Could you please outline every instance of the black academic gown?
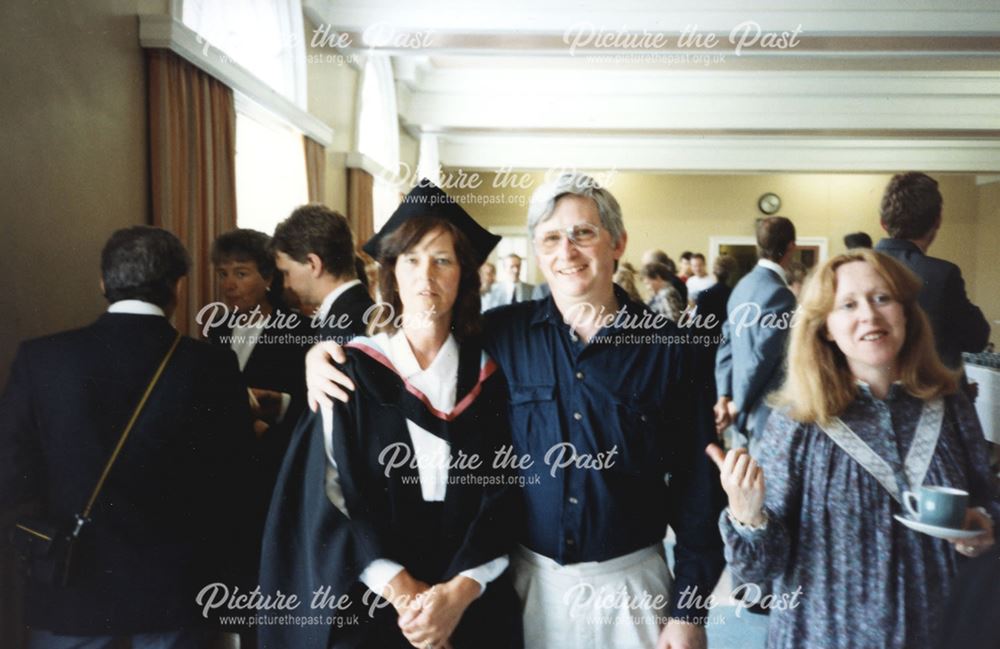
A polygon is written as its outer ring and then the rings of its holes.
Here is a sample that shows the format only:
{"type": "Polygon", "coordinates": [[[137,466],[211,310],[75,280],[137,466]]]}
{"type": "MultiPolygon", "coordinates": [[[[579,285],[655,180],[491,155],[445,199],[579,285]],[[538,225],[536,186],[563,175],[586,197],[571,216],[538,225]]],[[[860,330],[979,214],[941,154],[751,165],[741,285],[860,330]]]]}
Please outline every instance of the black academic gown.
{"type": "MultiPolygon", "coordinates": [[[[357,338],[347,346],[348,362],[342,367],[357,386],[349,404],[335,403],[332,442],[346,513],[333,504],[325,492],[328,471],[321,415],[305,412],[296,429],[276,487],[264,538],[261,584],[263,594],[295,594],[301,603],[295,610],[264,611],[259,634],[262,649],[324,649],[328,647],[409,648],[398,627],[393,607],[373,594],[358,580],[362,572],[374,559],[388,559],[403,565],[414,577],[434,585],[510,552],[520,532],[520,488],[509,483],[514,470],[493,468],[496,452],[510,445],[506,385],[494,362],[468,341],[460,349],[456,408],[448,415],[434,411],[424,397],[397,374],[388,359],[370,338],[357,338]],[[452,458],[477,456],[482,460],[480,469],[451,467],[444,502],[424,502],[415,465],[390,471],[388,478],[378,456],[391,444],[403,444],[413,452],[406,419],[450,443],[452,458]],[[332,600],[346,594],[351,603],[335,610],[311,608],[317,590],[332,600]],[[334,616],[335,621],[318,624],[290,624],[280,619],[283,612],[303,616],[334,616]],[[476,476],[488,479],[487,484],[459,484],[454,478],[476,476]]],[[[522,646],[520,606],[507,573],[490,583],[482,596],[470,605],[451,639],[455,649],[522,646]]]]}
{"type": "MultiPolygon", "coordinates": [[[[256,583],[256,575],[260,557],[260,542],[274,486],[294,427],[305,406],[306,393],[304,359],[307,348],[302,342],[310,333],[300,317],[297,327],[289,328],[275,324],[264,329],[241,372],[247,387],[271,390],[290,394],[291,400],[282,422],[273,424],[246,449],[250,455],[246,463],[252,467],[253,481],[243,486],[243,494],[249,501],[247,505],[248,519],[240,522],[244,527],[240,536],[247,546],[240,550],[246,554],[241,562],[247,568],[236,584],[242,588],[252,588],[256,583]]],[[[216,327],[207,332],[210,343],[230,348],[232,328],[216,327]]],[[[279,323],[280,312],[275,311],[273,323],[279,323]]]]}

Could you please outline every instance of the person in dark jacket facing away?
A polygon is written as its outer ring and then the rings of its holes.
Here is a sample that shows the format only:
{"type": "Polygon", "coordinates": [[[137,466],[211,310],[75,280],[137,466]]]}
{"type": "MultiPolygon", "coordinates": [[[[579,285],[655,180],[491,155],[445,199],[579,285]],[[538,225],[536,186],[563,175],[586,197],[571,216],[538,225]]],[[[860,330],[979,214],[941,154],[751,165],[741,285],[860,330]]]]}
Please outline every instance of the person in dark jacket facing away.
{"type": "Polygon", "coordinates": [[[908,172],[893,176],[886,188],[881,204],[881,225],[890,236],[879,241],[875,248],[878,252],[892,256],[904,264],[922,280],[924,285],[918,299],[931,323],[939,356],[946,366],[952,369],[961,368],[961,352],[982,352],[989,340],[990,326],[980,309],[969,301],[960,268],[951,262],[928,256],[926,252],[935,239],[942,223],[942,197],[935,180],[923,173],[908,172]]]}
{"type": "Polygon", "coordinates": [[[117,456],[76,543],[66,586],[41,582],[33,573],[27,585],[25,608],[31,649],[106,648],[126,636],[134,646],[182,649],[208,647],[215,633],[195,599],[208,584],[225,581],[237,569],[225,558],[233,540],[228,534],[244,514],[236,493],[245,476],[238,459],[252,438],[248,401],[234,355],[228,350],[178,335],[169,320],[176,306],[179,283],[189,270],[189,257],[177,237],[161,229],[140,226],[114,232],[101,253],[102,289],[110,305],[106,313],[86,327],[24,342],[19,347],[0,406],[0,512],[29,501],[39,504],[47,522],[68,530],[82,511],[148,385],[174,343],[176,347],[117,456]]]}
{"type": "Polygon", "coordinates": [[[693,334],[701,336],[701,341],[693,348],[697,359],[691,366],[699,384],[710,393],[709,399],[713,403],[717,400],[717,394],[714,371],[716,355],[722,338],[722,327],[728,316],[727,303],[732,290],[729,283],[737,268],[737,263],[734,257],[723,253],[715,259],[712,271],[717,282],[697,294],[695,312],[691,321],[693,334]]]}

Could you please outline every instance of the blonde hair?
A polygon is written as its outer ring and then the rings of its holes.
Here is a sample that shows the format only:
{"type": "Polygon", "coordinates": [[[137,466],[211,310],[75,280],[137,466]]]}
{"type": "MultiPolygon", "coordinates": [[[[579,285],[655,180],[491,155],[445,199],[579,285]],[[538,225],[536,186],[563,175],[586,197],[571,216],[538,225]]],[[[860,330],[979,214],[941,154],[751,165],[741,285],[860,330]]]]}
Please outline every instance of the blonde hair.
{"type": "Polygon", "coordinates": [[[958,373],[947,369],[941,362],[935,349],[932,331],[927,318],[917,301],[923,283],[904,266],[892,258],[867,249],[856,249],[830,259],[808,277],[801,293],[798,311],[794,319],[788,355],[788,369],[785,383],[772,399],[772,405],[787,408],[790,417],[800,422],[825,424],[842,412],[858,395],[858,387],[844,355],[835,342],[827,339],[826,321],[833,308],[837,286],[836,270],[845,264],[858,261],[868,263],[886,281],[892,298],[902,304],[906,320],[905,340],[898,356],[899,379],[908,393],[920,399],[928,399],[955,392],[958,387],[958,373]]]}
{"type": "Polygon", "coordinates": [[[642,302],[635,280],[636,272],[633,266],[627,262],[623,262],[613,276],[613,281],[626,291],[632,301],[642,302]]]}

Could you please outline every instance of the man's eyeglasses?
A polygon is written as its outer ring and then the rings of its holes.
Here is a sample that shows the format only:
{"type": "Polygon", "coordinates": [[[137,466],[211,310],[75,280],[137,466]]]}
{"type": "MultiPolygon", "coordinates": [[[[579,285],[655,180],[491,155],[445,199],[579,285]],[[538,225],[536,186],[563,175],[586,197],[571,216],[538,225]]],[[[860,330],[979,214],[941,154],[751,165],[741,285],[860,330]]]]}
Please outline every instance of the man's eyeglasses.
{"type": "Polygon", "coordinates": [[[588,223],[582,223],[573,225],[563,229],[549,230],[537,235],[535,240],[538,248],[544,253],[550,253],[556,250],[561,244],[564,237],[579,247],[588,247],[596,244],[599,238],[601,226],[588,223]]]}

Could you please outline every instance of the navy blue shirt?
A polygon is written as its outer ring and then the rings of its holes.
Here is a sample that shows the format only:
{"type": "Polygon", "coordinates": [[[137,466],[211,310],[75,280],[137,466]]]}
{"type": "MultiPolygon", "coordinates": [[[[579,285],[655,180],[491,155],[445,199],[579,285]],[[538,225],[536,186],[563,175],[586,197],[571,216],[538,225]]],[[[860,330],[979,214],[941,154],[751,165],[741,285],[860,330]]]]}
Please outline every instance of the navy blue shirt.
{"type": "MultiPolygon", "coordinates": [[[[674,325],[654,323],[655,314],[643,305],[631,301],[616,287],[620,310],[614,323],[598,332],[588,344],[577,337],[563,320],[551,297],[492,310],[486,314],[486,347],[506,376],[510,391],[511,430],[515,454],[531,458],[532,466],[521,469],[526,517],[524,546],[561,564],[608,560],[663,541],[668,523],[677,533],[674,599],[690,585],[703,600],[710,594],[723,568],[722,542],[716,523],[724,503],[717,471],[702,451],[715,437],[711,406],[685,367],[689,350],[677,340],[685,334],[674,325]]],[[[688,612],[674,609],[674,617],[685,617],[688,612]]]]}

